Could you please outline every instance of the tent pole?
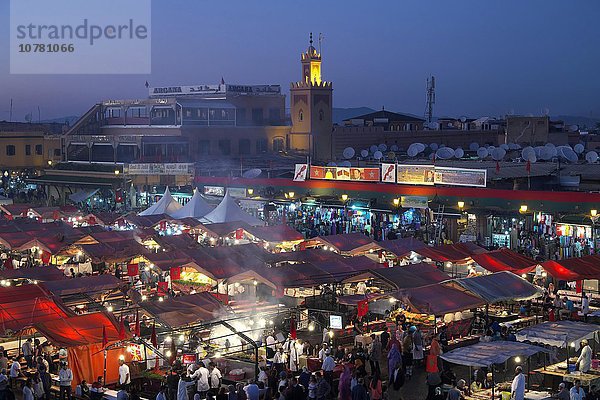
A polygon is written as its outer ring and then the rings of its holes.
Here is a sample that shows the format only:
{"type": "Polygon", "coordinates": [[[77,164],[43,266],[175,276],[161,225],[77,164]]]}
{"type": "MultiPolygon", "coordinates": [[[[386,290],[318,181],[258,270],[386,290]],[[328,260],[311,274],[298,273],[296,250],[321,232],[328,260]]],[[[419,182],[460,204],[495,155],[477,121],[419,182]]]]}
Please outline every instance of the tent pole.
{"type": "Polygon", "coordinates": [[[491,364],[492,382],[492,392],[491,390],[492,395],[491,398],[494,399],[495,395],[495,385],[494,368],[494,364],[491,364]]]}
{"type": "Polygon", "coordinates": [[[106,384],[106,380],[107,362],[107,351],[108,350],[104,349],[104,363],[103,376],[104,384],[106,384]]]}

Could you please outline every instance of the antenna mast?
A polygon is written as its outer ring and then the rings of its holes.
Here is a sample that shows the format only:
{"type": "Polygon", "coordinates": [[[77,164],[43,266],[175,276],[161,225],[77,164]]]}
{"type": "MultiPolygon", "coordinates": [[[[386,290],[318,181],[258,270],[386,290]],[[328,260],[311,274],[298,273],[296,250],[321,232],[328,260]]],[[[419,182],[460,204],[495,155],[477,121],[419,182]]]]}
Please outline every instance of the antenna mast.
{"type": "Polygon", "coordinates": [[[435,78],[436,77],[432,76],[427,79],[427,84],[426,97],[427,101],[426,103],[425,118],[429,124],[431,123],[433,118],[433,107],[435,103],[435,78]]]}
{"type": "Polygon", "coordinates": [[[319,33],[318,39],[319,53],[320,55],[321,53],[321,45],[324,38],[325,37],[321,34],[323,33],[319,33]]]}

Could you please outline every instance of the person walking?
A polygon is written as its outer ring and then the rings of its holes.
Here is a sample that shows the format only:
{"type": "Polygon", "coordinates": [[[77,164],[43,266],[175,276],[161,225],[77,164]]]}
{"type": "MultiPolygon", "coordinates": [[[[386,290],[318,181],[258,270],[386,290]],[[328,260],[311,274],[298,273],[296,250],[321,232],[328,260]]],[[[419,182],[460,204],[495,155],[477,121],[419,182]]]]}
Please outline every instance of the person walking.
{"type": "Polygon", "coordinates": [[[379,339],[379,337],[372,333],[371,337],[372,341],[369,347],[368,356],[369,354],[369,359],[371,370],[371,375],[380,375],[381,373],[380,365],[380,361],[382,353],[382,345],[379,339]]]}
{"type": "Polygon", "coordinates": [[[515,376],[512,382],[511,387],[511,400],[524,400],[525,392],[525,377],[522,371],[522,366],[517,366],[515,370],[515,376]]]}
{"type": "Polygon", "coordinates": [[[61,365],[61,368],[59,372],[59,386],[60,400],[71,400],[72,390],[71,383],[72,385],[73,375],[72,370],[69,368],[67,362],[63,361],[61,365]]]}

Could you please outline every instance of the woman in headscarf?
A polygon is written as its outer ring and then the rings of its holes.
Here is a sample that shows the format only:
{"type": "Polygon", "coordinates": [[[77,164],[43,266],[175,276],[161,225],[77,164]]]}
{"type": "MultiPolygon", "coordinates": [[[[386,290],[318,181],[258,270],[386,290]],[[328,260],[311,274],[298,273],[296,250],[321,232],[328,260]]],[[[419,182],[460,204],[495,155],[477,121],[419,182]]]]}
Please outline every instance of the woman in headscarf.
{"type": "Polygon", "coordinates": [[[390,369],[389,376],[389,380],[388,387],[386,392],[388,400],[401,400],[401,389],[405,381],[404,376],[404,372],[402,366],[401,361],[399,361],[390,369]]]}
{"type": "Polygon", "coordinates": [[[339,400],[351,400],[351,389],[352,373],[349,365],[345,365],[342,373],[340,376],[338,388],[339,394],[339,400]]]}
{"type": "Polygon", "coordinates": [[[398,346],[399,345],[394,343],[391,348],[391,349],[388,353],[388,370],[390,375],[392,370],[393,371],[395,367],[398,363],[402,364],[402,357],[398,346]]]}

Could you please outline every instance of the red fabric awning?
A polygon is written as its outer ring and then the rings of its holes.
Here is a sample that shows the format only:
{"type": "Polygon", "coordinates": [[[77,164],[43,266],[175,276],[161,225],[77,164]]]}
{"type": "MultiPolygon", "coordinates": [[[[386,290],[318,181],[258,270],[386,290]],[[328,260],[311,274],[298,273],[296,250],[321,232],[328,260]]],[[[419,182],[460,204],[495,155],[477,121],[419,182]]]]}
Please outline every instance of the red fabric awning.
{"type": "Polygon", "coordinates": [[[260,240],[267,242],[272,242],[276,243],[288,241],[299,241],[304,240],[304,236],[302,234],[286,225],[275,225],[273,226],[269,226],[249,227],[244,229],[246,232],[260,240]]]}
{"type": "Polygon", "coordinates": [[[414,251],[424,257],[426,257],[438,262],[458,262],[466,260],[472,257],[473,255],[487,252],[488,251],[472,243],[456,243],[458,244],[436,246],[434,247],[424,247],[414,251]]]}
{"type": "MultiPolygon", "coordinates": [[[[117,323],[112,316],[101,312],[73,316],[58,320],[44,322],[35,324],[35,328],[55,345],[66,348],[71,347],[102,343],[103,335],[103,328],[105,328],[108,342],[118,341],[118,328],[117,323]]],[[[126,335],[130,338],[131,334],[126,331],[126,335]]]]}
{"type": "Polygon", "coordinates": [[[101,275],[86,276],[43,283],[44,287],[57,296],[65,296],[77,294],[86,293],[90,296],[100,295],[107,292],[117,289],[124,285],[123,281],[117,278],[114,275],[105,274],[101,275]]]}
{"type": "Polygon", "coordinates": [[[15,287],[4,287],[0,288],[0,334],[8,335],[39,323],[62,319],[68,317],[70,314],[64,306],[45,289],[41,285],[23,285],[15,287]]]}
{"type": "Polygon", "coordinates": [[[53,266],[42,266],[38,267],[32,267],[26,268],[26,267],[15,269],[0,271],[0,278],[5,279],[26,279],[35,280],[43,282],[62,280],[66,280],[67,279],[63,271],[53,266]]]}
{"type": "Polygon", "coordinates": [[[340,252],[347,253],[354,251],[360,248],[367,248],[367,252],[369,248],[376,248],[380,247],[379,244],[369,237],[361,233],[351,233],[347,234],[341,234],[326,236],[320,236],[312,240],[328,246],[332,246],[340,252]]]}
{"type": "Polygon", "coordinates": [[[475,254],[471,256],[473,260],[483,268],[491,272],[509,271],[519,275],[532,271],[539,263],[532,259],[506,248],[502,248],[500,249],[481,254],[475,254]]]}
{"type": "Polygon", "coordinates": [[[552,261],[552,260],[542,263],[542,267],[551,275],[555,278],[561,280],[568,280],[566,281],[589,279],[600,279],[600,255],[591,255],[586,257],[571,258],[558,261],[552,261]]]}
{"type": "Polygon", "coordinates": [[[415,288],[402,290],[393,295],[396,298],[407,302],[412,306],[412,311],[420,313],[425,313],[430,315],[441,316],[445,314],[483,306],[486,303],[481,299],[464,291],[446,286],[441,283],[415,288]]]}
{"type": "Polygon", "coordinates": [[[166,299],[162,302],[144,302],[139,305],[148,313],[166,324],[171,328],[177,328],[189,325],[213,320],[226,314],[227,312],[223,305],[213,296],[210,293],[205,292],[195,294],[166,299]]]}
{"type": "Polygon", "coordinates": [[[393,240],[386,240],[379,243],[382,248],[387,252],[393,253],[397,257],[401,257],[413,251],[426,247],[425,243],[413,237],[406,238],[402,238],[393,240]]]}

